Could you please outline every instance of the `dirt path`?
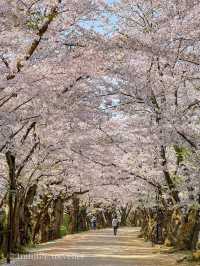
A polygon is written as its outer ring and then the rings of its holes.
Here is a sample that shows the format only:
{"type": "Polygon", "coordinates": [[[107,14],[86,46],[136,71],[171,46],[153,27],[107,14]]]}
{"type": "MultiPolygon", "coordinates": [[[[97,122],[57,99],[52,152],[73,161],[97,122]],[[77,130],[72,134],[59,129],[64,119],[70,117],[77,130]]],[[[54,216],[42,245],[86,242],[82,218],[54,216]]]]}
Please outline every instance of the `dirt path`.
{"type": "Polygon", "coordinates": [[[68,266],[66,265],[75,266],[149,266],[167,266],[182,265],[175,262],[179,255],[159,254],[159,246],[152,247],[151,243],[146,243],[137,237],[139,229],[135,228],[127,228],[120,228],[119,232],[117,236],[113,236],[112,229],[107,229],[66,236],[62,239],[52,242],[40,245],[36,249],[32,250],[28,258],[20,258],[13,261],[11,265],[22,266],[31,266],[35,265],[40,266],[68,266]]]}

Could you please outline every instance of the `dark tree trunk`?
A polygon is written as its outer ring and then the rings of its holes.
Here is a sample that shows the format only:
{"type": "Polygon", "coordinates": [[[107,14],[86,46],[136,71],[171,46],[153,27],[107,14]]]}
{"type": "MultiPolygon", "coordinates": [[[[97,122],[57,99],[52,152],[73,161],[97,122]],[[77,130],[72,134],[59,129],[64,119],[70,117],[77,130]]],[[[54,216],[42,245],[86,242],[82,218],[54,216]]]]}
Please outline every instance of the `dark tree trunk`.
{"type": "Polygon", "coordinates": [[[87,211],[86,213],[87,208],[85,207],[81,207],[79,213],[79,227],[80,231],[85,231],[89,229],[88,226],[87,215],[87,211]]]}
{"type": "Polygon", "coordinates": [[[70,231],[72,234],[78,232],[79,230],[79,223],[78,219],[79,215],[79,199],[75,194],[72,198],[72,207],[70,215],[71,219],[70,227],[70,231]]]}
{"type": "Polygon", "coordinates": [[[13,229],[14,223],[13,216],[14,212],[13,203],[14,196],[16,192],[16,187],[15,168],[15,156],[12,155],[10,151],[6,152],[6,158],[9,171],[9,185],[8,204],[9,209],[8,218],[8,226],[7,233],[8,231],[7,240],[7,263],[10,263],[10,255],[13,245],[13,229]]]}
{"type": "Polygon", "coordinates": [[[47,242],[49,240],[49,236],[50,222],[50,217],[48,212],[48,208],[43,215],[40,227],[41,233],[41,242],[47,242]]]}
{"type": "Polygon", "coordinates": [[[53,198],[50,199],[46,198],[45,197],[43,205],[44,203],[44,205],[41,209],[37,216],[36,215],[36,220],[33,232],[33,236],[32,239],[34,243],[36,240],[36,238],[40,231],[42,223],[43,223],[43,219],[46,215],[46,213],[47,213],[50,206],[53,200],[53,198]]]}
{"type": "Polygon", "coordinates": [[[57,198],[54,202],[53,207],[53,211],[52,215],[53,219],[52,224],[52,233],[51,237],[52,239],[56,239],[60,237],[60,226],[62,225],[63,221],[63,217],[64,209],[63,200],[61,198],[57,198]]]}
{"type": "Polygon", "coordinates": [[[29,188],[26,193],[23,194],[23,198],[21,199],[20,212],[19,211],[20,217],[19,227],[20,239],[20,243],[21,245],[25,245],[29,243],[31,241],[32,225],[32,215],[30,209],[34,199],[37,189],[37,184],[35,184],[30,187],[29,188]]]}

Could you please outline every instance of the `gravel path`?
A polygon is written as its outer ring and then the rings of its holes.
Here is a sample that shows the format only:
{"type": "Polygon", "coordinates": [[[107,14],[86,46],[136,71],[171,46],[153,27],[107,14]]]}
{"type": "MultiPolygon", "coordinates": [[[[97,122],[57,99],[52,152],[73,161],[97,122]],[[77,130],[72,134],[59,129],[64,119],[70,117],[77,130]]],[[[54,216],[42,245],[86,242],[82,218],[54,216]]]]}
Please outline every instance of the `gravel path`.
{"type": "Polygon", "coordinates": [[[15,259],[11,264],[13,266],[79,266],[165,266],[169,266],[182,265],[176,263],[177,255],[161,254],[159,252],[159,246],[152,247],[151,243],[147,243],[137,237],[139,229],[135,228],[123,227],[125,228],[120,228],[119,232],[117,236],[113,236],[112,229],[106,229],[66,236],[62,239],[52,242],[39,245],[36,249],[32,250],[29,255],[15,259]]]}

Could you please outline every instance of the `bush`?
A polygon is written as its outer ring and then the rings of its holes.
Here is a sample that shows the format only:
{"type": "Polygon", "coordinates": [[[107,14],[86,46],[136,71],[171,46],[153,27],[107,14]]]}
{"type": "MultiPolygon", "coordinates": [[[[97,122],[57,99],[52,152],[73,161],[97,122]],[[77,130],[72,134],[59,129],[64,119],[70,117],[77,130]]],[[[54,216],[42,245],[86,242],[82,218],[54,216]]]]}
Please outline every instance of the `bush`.
{"type": "Polygon", "coordinates": [[[69,234],[69,221],[70,219],[68,214],[64,214],[63,221],[63,223],[60,227],[60,237],[62,237],[68,234],[69,234]]]}
{"type": "Polygon", "coordinates": [[[4,255],[2,250],[0,250],[0,260],[4,258],[4,255]]]}

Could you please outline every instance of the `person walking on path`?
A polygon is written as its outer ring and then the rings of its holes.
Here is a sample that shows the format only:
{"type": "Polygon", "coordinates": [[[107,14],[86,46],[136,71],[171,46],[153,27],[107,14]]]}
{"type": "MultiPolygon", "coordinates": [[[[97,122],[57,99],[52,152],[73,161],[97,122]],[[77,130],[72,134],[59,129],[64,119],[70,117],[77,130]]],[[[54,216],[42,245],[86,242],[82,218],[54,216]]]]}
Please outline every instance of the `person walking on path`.
{"type": "Polygon", "coordinates": [[[92,229],[95,230],[96,230],[96,217],[94,215],[91,220],[92,229]]]}
{"type": "Polygon", "coordinates": [[[115,215],[112,221],[112,225],[114,232],[115,237],[117,235],[117,231],[119,224],[119,222],[117,216],[115,215]]]}

